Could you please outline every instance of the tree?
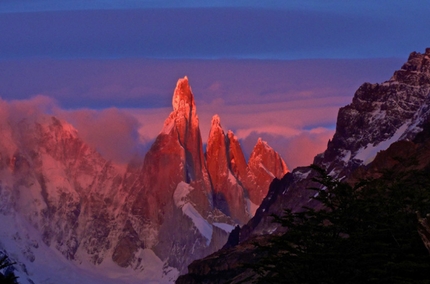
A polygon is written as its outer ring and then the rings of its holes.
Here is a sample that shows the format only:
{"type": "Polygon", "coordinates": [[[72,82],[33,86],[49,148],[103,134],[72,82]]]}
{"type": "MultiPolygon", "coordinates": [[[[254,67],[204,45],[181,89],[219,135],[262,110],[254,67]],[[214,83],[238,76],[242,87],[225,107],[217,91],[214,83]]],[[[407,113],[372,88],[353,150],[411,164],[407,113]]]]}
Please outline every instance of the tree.
{"type": "Polygon", "coordinates": [[[4,256],[0,258],[0,270],[4,270],[5,269],[6,271],[2,273],[0,271],[0,284],[17,284],[16,278],[17,279],[18,277],[12,272],[7,270],[7,268],[12,266],[15,263],[11,263],[6,255],[4,255],[4,256]]]}
{"type": "Polygon", "coordinates": [[[312,166],[320,174],[313,180],[322,185],[312,190],[317,191],[315,199],[322,203],[322,210],[304,207],[302,212],[293,212],[287,209],[281,217],[274,215],[275,221],[288,228],[287,232],[279,236],[274,236],[267,246],[258,246],[260,253],[269,255],[252,267],[260,275],[258,283],[424,283],[430,283],[430,256],[417,231],[417,212],[424,215],[430,212],[430,174],[425,171],[412,171],[402,174],[387,171],[381,178],[357,182],[354,186],[328,176],[320,167],[312,166]]]}

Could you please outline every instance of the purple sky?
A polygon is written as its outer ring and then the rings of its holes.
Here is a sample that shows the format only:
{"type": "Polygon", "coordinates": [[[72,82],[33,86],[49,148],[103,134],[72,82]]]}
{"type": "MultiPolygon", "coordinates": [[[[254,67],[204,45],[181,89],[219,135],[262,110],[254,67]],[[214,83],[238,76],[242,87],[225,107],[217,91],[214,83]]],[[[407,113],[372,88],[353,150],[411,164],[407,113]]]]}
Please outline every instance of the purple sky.
{"type": "Polygon", "coordinates": [[[412,51],[424,52],[430,37],[430,5],[425,1],[385,1],[269,1],[192,1],[78,1],[10,1],[0,1],[0,95],[3,100],[2,107],[19,104],[32,105],[71,121],[78,129],[82,137],[112,159],[124,161],[137,151],[142,152],[161,129],[164,120],[171,110],[171,98],[177,79],[187,75],[195,95],[203,138],[207,139],[211,116],[218,112],[225,130],[232,129],[242,141],[248,155],[260,135],[280,152],[290,167],[310,164],[312,156],[323,150],[332,134],[338,108],[350,102],[355,91],[362,82],[381,82],[390,78],[394,70],[398,69],[412,51]],[[9,102],[12,100],[27,100],[22,102],[9,102]]]}

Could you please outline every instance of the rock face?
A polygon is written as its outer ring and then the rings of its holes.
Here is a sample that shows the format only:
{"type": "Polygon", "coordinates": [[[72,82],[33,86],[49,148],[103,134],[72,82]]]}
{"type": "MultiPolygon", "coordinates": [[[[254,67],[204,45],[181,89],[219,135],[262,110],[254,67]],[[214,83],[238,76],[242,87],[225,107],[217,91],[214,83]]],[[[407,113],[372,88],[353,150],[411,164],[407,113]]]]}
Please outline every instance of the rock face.
{"type": "MultiPolygon", "coordinates": [[[[213,209],[211,190],[211,186],[204,158],[202,143],[193,95],[187,77],[178,81],[172,100],[173,110],[165,122],[163,129],[147,154],[137,183],[130,189],[137,195],[130,197],[131,210],[130,211],[131,217],[137,227],[142,228],[139,234],[145,236],[144,242],[151,248],[163,259],[168,259],[168,263],[177,268],[190,261],[187,257],[203,256],[212,237],[210,232],[205,232],[202,237],[201,231],[193,229],[193,222],[184,210],[184,206],[180,209],[174,201],[174,194],[181,182],[187,184],[191,190],[181,198],[187,198],[188,203],[199,218],[206,221],[213,209]],[[184,231],[194,232],[185,235],[184,231]],[[191,249],[196,250],[191,253],[191,249]]],[[[207,227],[212,227],[208,222],[207,227]]]]}
{"type": "Polygon", "coordinates": [[[317,157],[316,162],[328,165],[332,160],[336,160],[338,165],[337,172],[342,166],[351,167],[361,163],[368,164],[379,150],[385,149],[393,142],[400,139],[412,139],[422,128],[422,123],[429,118],[430,66],[430,48],[423,54],[413,52],[401,69],[395,72],[391,79],[381,84],[364,83],[355,93],[352,103],[340,109],[338,116],[335,135],[328,145],[327,149],[324,154],[317,157]]]}
{"type": "Polygon", "coordinates": [[[255,206],[251,206],[250,196],[254,196],[254,187],[261,191],[258,196],[264,194],[263,187],[279,174],[279,165],[285,165],[281,158],[261,141],[262,149],[257,147],[251,159],[253,165],[264,165],[264,175],[246,163],[239,142],[231,131],[225,136],[218,116],[214,116],[205,159],[194,98],[186,76],[177,82],[172,101],[173,109],[142,164],[134,162],[126,166],[119,166],[105,159],[80,139],[79,134],[72,126],[51,116],[41,116],[35,120],[25,119],[18,122],[0,121],[0,222],[10,226],[0,226],[0,252],[12,251],[9,255],[18,255],[12,260],[32,267],[36,263],[45,263],[40,256],[51,250],[56,250],[66,258],[78,264],[108,267],[103,273],[110,274],[109,263],[114,263],[119,267],[135,270],[139,281],[173,281],[180,272],[185,272],[188,264],[213,252],[225,245],[230,231],[237,225],[243,225],[252,217],[255,206]],[[245,183],[255,186],[247,188],[245,183]],[[268,158],[261,155],[270,154],[268,158]]]}
{"type": "Polygon", "coordinates": [[[266,196],[269,189],[269,186],[273,179],[277,178],[280,179],[288,172],[287,166],[278,153],[273,150],[266,142],[259,138],[256,145],[254,147],[249,160],[247,170],[247,178],[243,180],[243,181],[248,189],[251,202],[255,204],[261,204],[262,201],[266,196]]]}
{"type": "MultiPolygon", "coordinates": [[[[418,165],[425,167],[430,167],[430,157],[428,149],[429,139],[419,140],[428,129],[424,127],[429,120],[430,92],[430,49],[426,49],[424,54],[413,52],[401,69],[395,72],[391,79],[381,84],[375,84],[365,83],[357,90],[351,103],[339,110],[335,133],[333,139],[328,142],[327,151],[315,157],[314,164],[326,169],[331,176],[343,179],[354,179],[353,175],[359,172],[363,177],[363,171],[377,175],[379,170],[386,168],[402,170],[394,156],[404,155],[404,159],[413,159],[419,161],[418,165]],[[389,151],[378,153],[388,148],[392,144],[389,151]]],[[[304,206],[316,208],[320,206],[312,198],[314,192],[307,188],[318,186],[312,180],[316,173],[307,167],[299,167],[288,173],[281,179],[276,179],[272,182],[269,192],[254,216],[237,234],[236,242],[229,244],[226,248],[207,258],[193,263],[189,268],[190,274],[179,278],[177,283],[193,283],[197,278],[200,283],[217,283],[217,275],[226,282],[236,283],[236,279],[241,279],[247,272],[242,269],[225,267],[223,263],[229,263],[230,256],[245,264],[254,255],[253,250],[249,248],[249,244],[258,239],[264,238],[283,230],[280,226],[272,222],[271,214],[280,215],[286,207],[296,212],[304,206]],[[207,273],[198,273],[199,269],[203,269],[208,263],[212,263],[211,271],[207,273]],[[218,256],[226,258],[214,263],[213,259],[218,256]],[[230,275],[226,279],[221,275],[230,275]]],[[[427,218],[420,218],[421,227],[420,231],[424,241],[428,243],[428,231],[427,218]]]]}
{"type": "MultiPolygon", "coordinates": [[[[250,219],[251,215],[247,210],[247,206],[245,198],[245,190],[238,179],[237,163],[235,157],[238,156],[244,160],[241,148],[236,146],[239,144],[233,145],[234,156],[230,155],[230,151],[231,147],[229,138],[225,134],[221,126],[219,117],[216,114],[212,119],[212,123],[208,140],[206,153],[208,170],[210,175],[213,188],[214,206],[226,215],[230,216],[239,224],[244,224],[250,219]]],[[[242,167],[243,163],[238,166],[242,167]]]]}
{"type": "Polygon", "coordinates": [[[112,190],[121,187],[122,181],[121,170],[102,158],[97,152],[86,145],[77,137],[77,133],[71,126],[52,117],[48,117],[36,122],[23,120],[9,128],[1,128],[5,138],[0,145],[2,160],[1,170],[2,204],[2,214],[13,214],[17,212],[27,217],[27,221],[39,229],[44,243],[54,247],[69,259],[81,259],[81,253],[86,254],[92,263],[100,263],[107,250],[111,249],[112,244],[107,237],[119,227],[113,223],[107,224],[109,219],[113,218],[120,205],[112,201],[125,197],[120,193],[116,195],[112,190]]]}

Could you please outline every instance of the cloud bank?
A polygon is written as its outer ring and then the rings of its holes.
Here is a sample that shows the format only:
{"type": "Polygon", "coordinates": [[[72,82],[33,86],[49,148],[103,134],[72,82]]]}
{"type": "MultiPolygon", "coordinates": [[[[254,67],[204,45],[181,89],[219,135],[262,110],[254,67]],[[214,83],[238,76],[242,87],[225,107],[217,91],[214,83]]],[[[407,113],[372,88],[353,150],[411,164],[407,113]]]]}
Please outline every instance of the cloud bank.
{"type": "Polygon", "coordinates": [[[395,69],[400,66],[403,60],[395,59],[341,60],[306,60],[284,61],[262,60],[155,60],[140,59],[130,60],[38,60],[26,61],[17,60],[1,62],[4,68],[0,69],[0,95],[11,106],[22,111],[10,111],[16,115],[38,115],[42,113],[54,114],[74,125],[82,138],[108,158],[123,163],[137,154],[141,155],[151,144],[162,128],[164,121],[172,110],[171,99],[177,80],[187,74],[194,93],[203,141],[207,140],[211,119],[214,114],[220,115],[224,130],[232,130],[241,140],[248,156],[259,136],[268,141],[285,159],[290,168],[311,163],[314,155],[323,151],[333,131],[338,109],[350,102],[355,91],[364,81],[379,82],[389,79],[395,69]]]}
{"type": "Polygon", "coordinates": [[[430,20],[428,16],[430,10],[429,4],[413,5],[396,1],[397,5],[381,5],[368,2],[356,9],[346,5],[317,5],[315,1],[310,5],[292,5],[286,9],[253,7],[187,7],[128,9],[86,9],[75,4],[77,8],[48,9],[54,5],[47,3],[45,11],[37,5],[30,6],[27,12],[13,12],[13,5],[4,5],[3,9],[11,13],[1,13],[0,22],[0,59],[39,58],[165,58],[210,59],[233,58],[278,59],[399,57],[415,49],[423,50],[428,44],[430,20]],[[419,6],[421,9],[412,9],[411,6],[419,6]]]}
{"type": "Polygon", "coordinates": [[[82,109],[78,110],[67,110],[61,109],[53,99],[45,96],[37,96],[32,98],[23,100],[12,100],[10,101],[0,100],[0,122],[5,128],[14,127],[24,120],[31,122],[43,123],[50,116],[54,116],[73,125],[78,130],[78,136],[85,142],[102,154],[106,159],[111,160],[119,164],[124,164],[128,162],[136,156],[142,156],[145,148],[145,143],[143,143],[138,132],[141,125],[137,119],[123,110],[113,108],[101,110],[82,109]]]}

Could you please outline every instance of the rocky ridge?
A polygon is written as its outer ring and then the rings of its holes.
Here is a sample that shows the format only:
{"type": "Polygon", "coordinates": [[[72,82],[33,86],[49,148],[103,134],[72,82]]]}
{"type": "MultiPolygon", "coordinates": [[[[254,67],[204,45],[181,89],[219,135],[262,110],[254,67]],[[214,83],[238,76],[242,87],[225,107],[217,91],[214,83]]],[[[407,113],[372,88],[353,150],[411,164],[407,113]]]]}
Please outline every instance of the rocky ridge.
{"type": "MultiPolygon", "coordinates": [[[[60,252],[61,257],[90,270],[97,266],[107,278],[112,277],[121,284],[120,275],[125,275],[124,283],[147,281],[172,282],[194,259],[203,257],[221,248],[227,240],[229,232],[238,224],[242,225],[253,216],[249,199],[253,189],[243,186],[250,174],[238,140],[231,131],[225,136],[218,117],[214,119],[205,159],[194,97],[186,77],[178,81],[172,100],[173,109],[142,164],[130,163],[125,168],[108,161],[81,140],[77,131],[70,125],[51,116],[42,116],[35,120],[25,119],[18,122],[0,121],[0,131],[3,138],[0,142],[0,222],[7,225],[1,229],[0,250],[10,256],[12,261],[19,263],[17,267],[23,280],[29,277],[43,282],[40,277],[50,277],[37,274],[35,268],[45,262],[44,255],[60,252]],[[130,273],[137,277],[131,280],[127,278],[130,273]]],[[[281,158],[267,145],[265,151],[272,152],[273,164],[285,165],[281,158]]],[[[254,182],[269,183],[267,179],[252,176],[254,182]]],[[[280,174],[267,167],[269,177],[280,174]]],[[[49,259],[58,259],[57,255],[49,259]]]]}
{"type": "MultiPolygon", "coordinates": [[[[316,156],[313,163],[325,169],[331,176],[339,178],[347,178],[358,166],[369,164],[379,151],[387,149],[391,144],[399,140],[411,140],[422,130],[425,123],[429,118],[430,94],[430,70],[430,48],[423,54],[412,52],[407,61],[388,81],[378,84],[364,83],[355,93],[351,104],[339,109],[335,134],[328,143],[327,148],[322,154],[316,156]]],[[[260,206],[261,214],[256,213],[256,219],[261,218],[261,222],[245,229],[250,232],[243,235],[242,239],[246,239],[251,234],[259,234],[271,232],[276,229],[270,219],[270,214],[281,214],[284,207],[299,211],[303,205],[313,206],[311,198],[314,192],[305,189],[314,186],[311,180],[314,174],[306,167],[298,167],[291,172],[291,184],[282,188],[278,188],[276,192],[268,192],[267,200],[275,195],[277,200],[269,207],[260,206]]]]}
{"type": "MultiPolygon", "coordinates": [[[[430,87],[430,47],[424,54],[413,52],[401,69],[395,72],[391,79],[381,84],[364,83],[356,92],[351,103],[339,110],[334,138],[328,142],[327,151],[315,157],[314,164],[326,169],[330,176],[342,179],[350,179],[352,174],[358,171],[376,171],[380,169],[381,160],[390,160],[383,151],[391,146],[398,149],[403,147],[399,141],[410,141],[418,138],[418,133],[422,133],[429,119],[430,87]]],[[[252,243],[256,241],[262,242],[272,234],[281,233],[283,228],[272,222],[271,214],[281,215],[285,207],[297,212],[304,206],[318,208],[319,204],[312,199],[314,192],[307,188],[319,186],[311,181],[316,173],[307,167],[299,167],[288,173],[281,179],[276,179],[272,182],[269,192],[254,216],[248,223],[239,230],[235,230],[236,237],[230,237],[230,243],[217,253],[199,261],[193,262],[189,267],[189,274],[180,277],[176,283],[238,283],[248,277],[252,277],[252,272],[243,268],[240,264],[248,262],[255,256],[252,243]],[[226,266],[225,263],[235,263],[234,266],[226,266]],[[205,270],[209,265],[211,269],[205,270]]],[[[428,138],[424,144],[414,145],[420,141],[409,142],[412,155],[428,157],[428,138]]],[[[428,235],[426,219],[421,218],[423,237],[428,235]]],[[[429,159],[424,159],[423,163],[427,168],[429,159]]],[[[401,152],[391,150],[391,154],[401,152]]]]}

